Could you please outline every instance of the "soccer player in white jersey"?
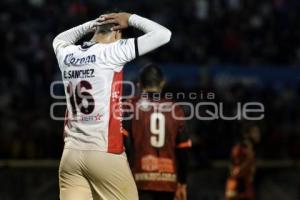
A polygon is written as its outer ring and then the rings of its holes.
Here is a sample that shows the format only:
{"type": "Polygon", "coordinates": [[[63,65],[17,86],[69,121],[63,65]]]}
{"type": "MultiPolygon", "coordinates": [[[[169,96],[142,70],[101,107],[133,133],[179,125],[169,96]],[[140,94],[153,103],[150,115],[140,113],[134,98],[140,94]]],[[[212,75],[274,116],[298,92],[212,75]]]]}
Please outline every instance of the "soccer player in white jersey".
{"type": "Polygon", "coordinates": [[[171,32],[166,28],[150,20],[134,14],[124,13],[114,13],[103,15],[97,19],[83,24],[61,33],[54,39],[53,46],[59,65],[64,83],[67,102],[67,110],[64,130],[65,138],[65,145],[59,169],[60,200],[134,200],[138,199],[137,190],[124,152],[122,128],[120,118],[121,113],[119,104],[122,93],[122,72],[124,65],[137,57],[145,54],[165,44],[170,40],[171,32]],[[121,29],[126,29],[129,25],[146,33],[138,38],[121,39],[122,35],[121,29]],[[86,34],[95,31],[92,39],[81,46],[74,44],[86,34]]]}

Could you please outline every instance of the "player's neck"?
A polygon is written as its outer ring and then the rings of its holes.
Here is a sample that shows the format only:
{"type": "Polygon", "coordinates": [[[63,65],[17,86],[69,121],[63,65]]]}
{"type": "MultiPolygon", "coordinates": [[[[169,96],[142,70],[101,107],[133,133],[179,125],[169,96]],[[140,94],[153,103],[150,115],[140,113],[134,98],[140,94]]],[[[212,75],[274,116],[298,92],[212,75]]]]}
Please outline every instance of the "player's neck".
{"type": "Polygon", "coordinates": [[[95,34],[91,40],[93,42],[107,44],[112,43],[116,41],[117,41],[116,37],[115,37],[111,34],[104,34],[106,35],[100,34],[95,34]]]}
{"type": "Polygon", "coordinates": [[[162,90],[159,88],[146,88],[148,89],[143,89],[143,91],[141,92],[146,93],[161,93],[162,90]]]}

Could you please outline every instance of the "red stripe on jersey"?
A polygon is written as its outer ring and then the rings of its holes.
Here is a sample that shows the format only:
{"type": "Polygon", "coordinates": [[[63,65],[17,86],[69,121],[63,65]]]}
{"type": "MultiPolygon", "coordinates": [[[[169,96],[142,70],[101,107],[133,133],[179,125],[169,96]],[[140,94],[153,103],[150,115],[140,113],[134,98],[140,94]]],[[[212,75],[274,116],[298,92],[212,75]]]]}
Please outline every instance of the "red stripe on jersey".
{"type": "Polygon", "coordinates": [[[67,108],[65,112],[64,123],[64,127],[63,138],[67,137],[66,136],[65,127],[67,125],[68,121],[68,110],[67,108]]]}
{"type": "Polygon", "coordinates": [[[64,126],[66,126],[68,122],[68,109],[66,109],[65,113],[64,122],[64,126]]]}
{"type": "Polygon", "coordinates": [[[114,75],[112,83],[110,102],[110,115],[109,119],[108,136],[108,152],[111,153],[122,153],[124,150],[123,142],[123,138],[121,122],[121,105],[120,98],[122,95],[122,89],[123,71],[119,72],[114,72],[114,75]]]}

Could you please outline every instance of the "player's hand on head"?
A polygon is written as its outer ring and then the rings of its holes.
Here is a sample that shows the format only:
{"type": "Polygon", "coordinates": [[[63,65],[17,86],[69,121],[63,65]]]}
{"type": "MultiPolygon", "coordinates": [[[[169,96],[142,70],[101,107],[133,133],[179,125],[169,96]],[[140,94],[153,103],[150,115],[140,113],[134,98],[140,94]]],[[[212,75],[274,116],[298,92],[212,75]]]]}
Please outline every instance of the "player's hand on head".
{"type": "Polygon", "coordinates": [[[112,30],[117,30],[124,29],[128,27],[128,20],[131,15],[130,13],[120,12],[122,13],[113,13],[102,15],[99,18],[100,25],[107,24],[112,24],[110,23],[116,24],[113,28],[112,26],[112,30]]]}
{"type": "Polygon", "coordinates": [[[174,200],[187,200],[187,185],[185,184],[178,183],[176,193],[175,191],[175,196],[174,200]]]}
{"type": "Polygon", "coordinates": [[[104,19],[100,16],[101,17],[94,19],[96,20],[93,20],[90,26],[92,26],[90,28],[91,30],[95,30],[97,26],[100,26],[101,24],[101,20],[102,20],[104,19]]]}

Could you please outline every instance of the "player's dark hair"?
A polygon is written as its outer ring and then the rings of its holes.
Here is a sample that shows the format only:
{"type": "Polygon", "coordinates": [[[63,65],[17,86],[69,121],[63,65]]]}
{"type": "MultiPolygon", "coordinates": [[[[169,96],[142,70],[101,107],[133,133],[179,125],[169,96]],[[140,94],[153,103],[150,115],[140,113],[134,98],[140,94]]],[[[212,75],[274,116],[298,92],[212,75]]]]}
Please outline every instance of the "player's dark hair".
{"type": "MultiPolygon", "coordinates": [[[[106,34],[112,32],[111,29],[113,27],[117,24],[113,23],[109,23],[111,24],[107,24],[101,25],[96,27],[96,29],[95,33],[98,34],[106,34]]],[[[102,14],[117,13],[122,12],[118,9],[112,9],[114,10],[107,11],[102,14]]]]}
{"type": "Polygon", "coordinates": [[[111,28],[115,26],[117,24],[111,23],[110,24],[106,24],[102,25],[96,27],[96,34],[106,34],[112,32],[111,28]]]}
{"type": "Polygon", "coordinates": [[[160,68],[156,65],[152,63],[145,66],[141,69],[139,77],[140,81],[141,84],[143,88],[159,87],[161,83],[164,79],[163,74],[160,68]]]}

